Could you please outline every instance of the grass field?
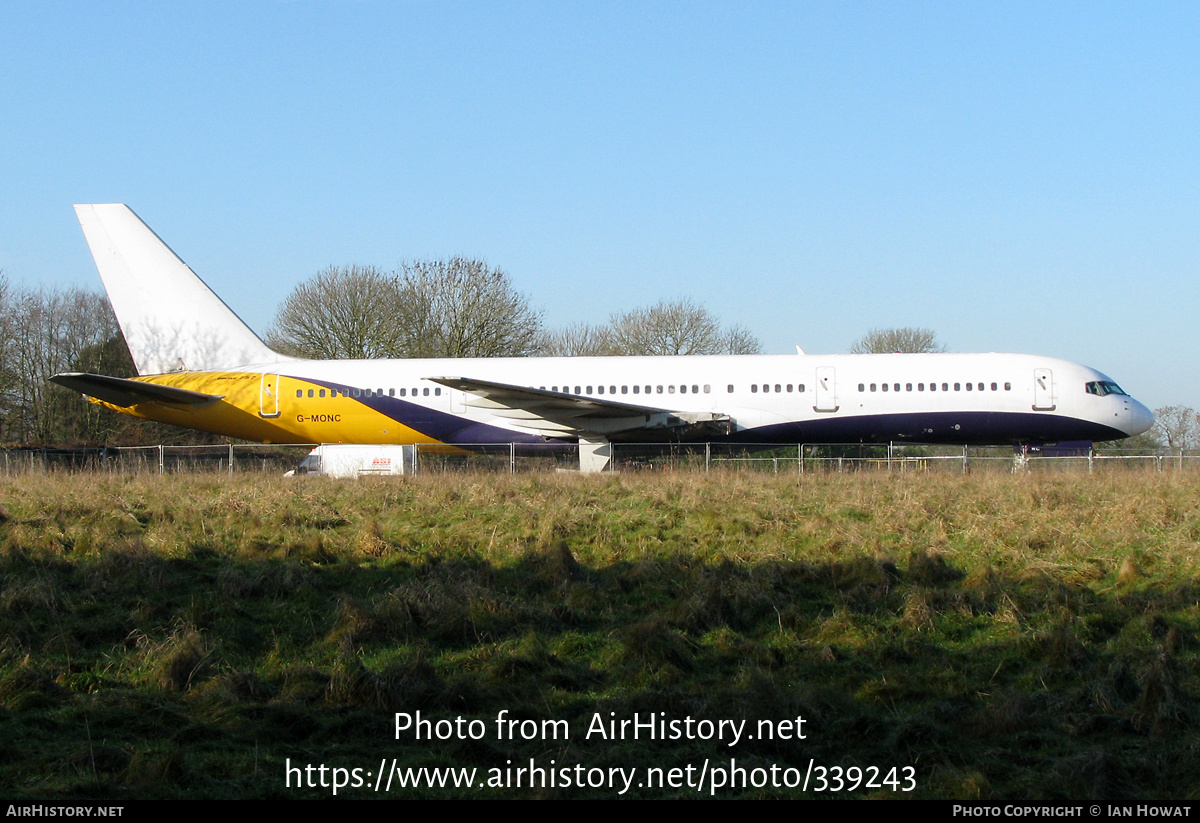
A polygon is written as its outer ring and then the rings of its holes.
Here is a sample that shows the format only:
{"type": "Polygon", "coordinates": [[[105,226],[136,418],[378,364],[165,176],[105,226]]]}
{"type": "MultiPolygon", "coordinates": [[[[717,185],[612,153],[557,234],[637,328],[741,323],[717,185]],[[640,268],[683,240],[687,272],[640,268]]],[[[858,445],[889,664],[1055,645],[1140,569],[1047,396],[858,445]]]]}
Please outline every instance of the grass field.
{"type": "Polygon", "coordinates": [[[10,794],[49,799],[328,797],[338,768],[339,796],[371,797],[379,771],[392,773],[391,797],[601,797],[630,796],[811,797],[835,796],[979,799],[1194,799],[1200,796],[1200,671],[1200,477],[1136,473],[1087,476],[766,476],[718,474],[671,476],[430,476],[379,482],[192,476],[31,475],[0,483],[0,779],[10,794]],[[399,787],[394,768],[477,768],[470,787],[399,787]],[[656,719],[668,739],[601,737],[596,722],[656,719]],[[421,741],[411,726],[397,734],[396,712],[414,721],[417,711],[428,723],[421,741]],[[740,739],[699,739],[707,733],[731,733],[744,720],[740,739]]]}

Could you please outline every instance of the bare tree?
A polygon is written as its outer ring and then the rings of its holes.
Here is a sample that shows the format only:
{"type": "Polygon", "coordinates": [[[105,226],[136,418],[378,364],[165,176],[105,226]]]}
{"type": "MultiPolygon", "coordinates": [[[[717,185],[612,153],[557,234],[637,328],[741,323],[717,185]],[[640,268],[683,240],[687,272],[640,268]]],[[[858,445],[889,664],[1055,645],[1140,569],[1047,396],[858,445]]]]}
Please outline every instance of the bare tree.
{"type": "Polygon", "coordinates": [[[63,371],[92,370],[92,364],[82,355],[119,334],[115,318],[104,295],[76,288],[66,289],[11,290],[5,282],[0,299],[0,380],[3,384],[0,396],[0,435],[7,442],[44,443],[89,439],[88,424],[98,418],[80,413],[85,403],[81,396],[50,384],[49,377],[63,371]]]}
{"type": "Polygon", "coordinates": [[[718,317],[688,298],[671,301],[664,300],[652,306],[612,315],[608,327],[571,327],[552,338],[545,348],[550,352],[554,345],[572,354],[649,355],[755,354],[761,351],[761,344],[749,331],[739,326],[722,327],[718,317]]]}
{"type": "Polygon", "coordinates": [[[403,298],[406,302],[406,325],[410,332],[407,356],[434,357],[480,357],[525,356],[536,353],[542,334],[541,313],[530,306],[526,297],[516,291],[506,273],[479,260],[457,257],[444,261],[404,262],[398,276],[403,298]]]}
{"type": "Polygon", "coordinates": [[[406,308],[403,291],[398,278],[375,267],[374,266],[328,267],[295,289],[278,309],[268,342],[272,347],[293,355],[319,359],[365,359],[403,355],[409,334],[395,313],[406,308]]]}
{"type": "Polygon", "coordinates": [[[544,332],[538,354],[554,357],[606,356],[614,353],[611,331],[607,326],[595,326],[583,323],[576,323],[561,329],[544,332]]]}
{"type": "Polygon", "coordinates": [[[860,354],[865,353],[927,353],[946,352],[946,346],[938,342],[934,331],[925,328],[903,327],[905,328],[873,329],[850,346],[850,353],[860,354]]]}
{"type": "Polygon", "coordinates": [[[15,401],[17,394],[18,377],[12,355],[14,336],[15,313],[13,309],[13,300],[7,277],[0,270],[0,432],[7,438],[5,422],[15,401]]]}
{"type": "Polygon", "coordinates": [[[373,266],[330,267],[296,288],[279,309],[268,342],[274,348],[298,356],[321,359],[363,359],[393,357],[472,357],[521,356],[533,353],[541,333],[541,317],[513,287],[507,274],[478,260],[455,258],[445,261],[404,262],[398,272],[386,273],[373,266]]]}
{"type": "Polygon", "coordinates": [[[1155,422],[1149,433],[1153,435],[1161,445],[1173,450],[1200,448],[1200,414],[1189,407],[1172,405],[1155,409],[1155,422]]]}
{"type": "Polygon", "coordinates": [[[757,337],[744,327],[736,325],[725,328],[719,354],[759,354],[762,350],[761,344],[757,337]]]}

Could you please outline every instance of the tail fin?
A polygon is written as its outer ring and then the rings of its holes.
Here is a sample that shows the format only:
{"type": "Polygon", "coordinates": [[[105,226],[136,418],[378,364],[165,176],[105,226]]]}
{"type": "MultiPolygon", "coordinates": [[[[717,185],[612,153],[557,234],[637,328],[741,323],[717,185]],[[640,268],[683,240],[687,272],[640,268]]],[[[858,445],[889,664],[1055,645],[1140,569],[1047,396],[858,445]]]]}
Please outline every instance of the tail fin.
{"type": "Polygon", "coordinates": [[[154,374],[185,370],[224,369],[291,359],[272,351],[205,283],[128,207],[122,204],[83,204],[74,207],[139,374],[154,374]]]}

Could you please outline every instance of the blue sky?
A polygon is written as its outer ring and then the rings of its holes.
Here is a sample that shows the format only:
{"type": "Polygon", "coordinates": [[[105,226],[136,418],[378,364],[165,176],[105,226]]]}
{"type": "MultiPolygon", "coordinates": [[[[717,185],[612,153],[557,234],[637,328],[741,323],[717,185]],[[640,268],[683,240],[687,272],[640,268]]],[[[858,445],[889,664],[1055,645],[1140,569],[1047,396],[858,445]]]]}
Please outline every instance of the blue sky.
{"type": "Polygon", "coordinates": [[[393,266],[405,259],[474,255],[506,270],[552,325],[604,321],[610,313],[685,295],[758,334],[768,352],[841,352],[871,327],[928,326],[954,351],[1033,351],[1101,368],[1150,406],[1200,404],[1197,316],[1200,287],[1200,7],[1195,3],[731,2],[233,2],[51,2],[0,3],[0,267],[14,284],[100,286],[70,205],[77,202],[127,202],[260,334],[293,286],[331,263],[393,266]]]}

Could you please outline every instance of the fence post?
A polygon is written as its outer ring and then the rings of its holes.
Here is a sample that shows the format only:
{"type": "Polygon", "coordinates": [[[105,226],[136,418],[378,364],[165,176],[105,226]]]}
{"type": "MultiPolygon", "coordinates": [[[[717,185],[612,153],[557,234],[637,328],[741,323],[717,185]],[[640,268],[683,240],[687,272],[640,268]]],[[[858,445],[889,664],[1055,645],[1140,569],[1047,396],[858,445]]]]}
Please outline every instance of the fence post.
{"type": "Polygon", "coordinates": [[[157,448],[158,450],[158,472],[160,475],[164,473],[164,446],[160,443],[157,448]]]}
{"type": "Polygon", "coordinates": [[[798,474],[803,476],[804,472],[803,449],[803,444],[797,444],[798,456],[798,474]]]}
{"type": "Polygon", "coordinates": [[[229,453],[228,458],[229,468],[228,470],[231,477],[234,473],[234,448],[232,443],[229,443],[228,445],[229,453]]]}
{"type": "Polygon", "coordinates": [[[1088,458],[1088,462],[1089,474],[1092,474],[1094,471],[1094,448],[1089,446],[1088,458]]]}
{"type": "Polygon", "coordinates": [[[515,456],[515,441],[510,442],[510,475],[514,475],[516,473],[515,456]]]}

